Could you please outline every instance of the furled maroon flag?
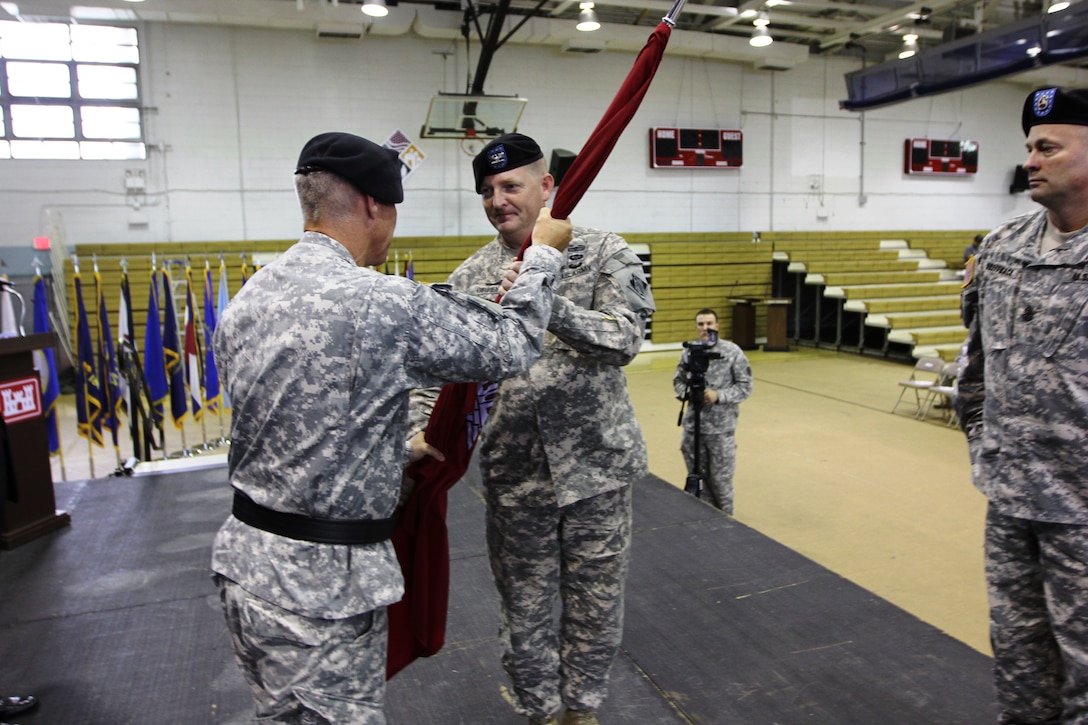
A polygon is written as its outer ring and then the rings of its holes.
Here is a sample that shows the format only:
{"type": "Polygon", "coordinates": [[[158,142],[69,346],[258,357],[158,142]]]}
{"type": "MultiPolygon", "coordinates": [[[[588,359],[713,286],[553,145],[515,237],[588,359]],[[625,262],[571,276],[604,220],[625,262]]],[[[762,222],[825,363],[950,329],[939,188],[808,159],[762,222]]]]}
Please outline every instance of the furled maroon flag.
{"type": "MultiPolygon", "coordinates": [[[[389,607],[389,652],[386,677],[390,678],[418,657],[435,655],[444,645],[449,585],[449,561],[446,522],[447,492],[464,474],[498,386],[492,382],[445,385],[426,428],[426,441],[446,455],[443,463],[427,457],[409,466],[408,474],[417,486],[402,509],[392,538],[405,579],[405,595],[401,601],[389,607]]],[[[556,194],[551,215],[557,218],[567,218],[596,176],[643,99],[656,72],[671,33],[671,25],[684,0],[678,0],[669,14],[654,30],[608,109],[569,168],[556,194]]],[[[531,244],[527,239],[521,252],[531,244]]]]}

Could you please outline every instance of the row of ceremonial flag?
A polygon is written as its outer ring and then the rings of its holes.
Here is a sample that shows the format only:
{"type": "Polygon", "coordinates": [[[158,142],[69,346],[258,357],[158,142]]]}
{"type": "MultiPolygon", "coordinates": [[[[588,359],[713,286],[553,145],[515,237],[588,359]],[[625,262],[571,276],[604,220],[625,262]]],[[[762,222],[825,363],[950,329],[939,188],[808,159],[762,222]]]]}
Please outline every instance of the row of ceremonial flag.
{"type": "MultiPolygon", "coordinates": [[[[160,431],[168,417],[177,429],[183,429],[186,421],[201,422],[205,413],[212,415],[230,411],[229,397],[221,387],[211,340],[218,320],[230,299],[225,262],[221,256],[216,286],[209,261],[204,262],[203,307],[197,305],[191,264],[185,263],[185,305],[179,318],[169,265],[165,263],[157,269],[153,257],[143,344],[134,339],[133,309],[127,267],[123,264],[120,283],[116,338],[112,332],[106,294],[96,263],[93,275],[94,308],[90,314],[84,300],[84,277],[75,261],[73,279],[77,316],[74,358],[78,434],[99,447],[105,447],[107,436],[118,451],[124,417],[134,414],[134,397],[142,391],[131,391],[124,366],[125,361],[142,361],[139,371],[152,423],[160,431]],[[92,325],[98,334],[92,339],[92,325]]],[[[53,349],[46,349],[39,365],[43,383],[42,395],[51,455],[60,453],[61,445],[56,408],[60,389],[53,349]]],[[[45,281],[39,272],[34,281],[34,333],[50,333],[48,296],[45,281]]],[[[391,267],[386,263],[384,272],[414,279],[414,263],[409,252],[404,257],[403,271],[398,251],[391,267]]],[[[250,272],[259,269],[259,264],[249,267],[243,262],[241,280],[244,285],[250,272]]]]}
{"type": "Polygon", "coordinates": [[[203,326],[193,290],[192,267],[185,266],[185,304],[182,318],[178,317],[169,267],[164,264],[161,269],[152,268],[144,339],[142,345],[134,338],[133,309],[127,270],[121,276],[116,347],[110,325],[105,292],[97,268],[93,274],[96,303],[94,317],[88,314],[84,300],[82,275],[77,264],[73,275],[77,313],[76,346],[76,402],[79,435],[104,448],[107,430],[114,446],[118,448],[122,416],[131,414],[134,396],[141,392],[130,390],[121,359],[132,361],[142,357],[142,376],[152,424],[161,429],[166,417],[169,398],[169,416],[176,428],[182,429],[189,416],[197,423],[205,413],[214,414],[230,409],[220,385],[211,342],[218,317],[229,300],[225,262],[220,262],[217,295],[213,296],[214,287],[210,265],[206,262],[204,271],[203,326]],[[97,345],[92,345],[91,324],[97,326],[97,345]]]}

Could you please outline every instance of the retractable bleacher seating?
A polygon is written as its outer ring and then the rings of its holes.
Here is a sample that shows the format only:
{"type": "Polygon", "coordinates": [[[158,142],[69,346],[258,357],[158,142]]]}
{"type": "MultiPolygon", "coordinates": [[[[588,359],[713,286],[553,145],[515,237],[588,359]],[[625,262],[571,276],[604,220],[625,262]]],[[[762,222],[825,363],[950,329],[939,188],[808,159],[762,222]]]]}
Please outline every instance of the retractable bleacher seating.
{"type": "MultiPolygon", "coordinates": [[[[775,260],[788,263],[787,272],[796,275],[796,298],[804,301],[797,306],[796,334],[799,339],[838,349],[855,349],[860,352],[877,351],[882,355],[908,357],[936,356],[948,361],[954,359],[967,334],[959,315],[960,273],[948,263],[949,249],[942,248],[938,258],[929,255],[924,245],[927,240],[883,239],[872,237],[834,240],[776,239],[775,260]],[[805,310],[810,318],[806,323],[801,317],[805,310]]],[[[954,254],[963,254],[960,244],[954,254]]]]}

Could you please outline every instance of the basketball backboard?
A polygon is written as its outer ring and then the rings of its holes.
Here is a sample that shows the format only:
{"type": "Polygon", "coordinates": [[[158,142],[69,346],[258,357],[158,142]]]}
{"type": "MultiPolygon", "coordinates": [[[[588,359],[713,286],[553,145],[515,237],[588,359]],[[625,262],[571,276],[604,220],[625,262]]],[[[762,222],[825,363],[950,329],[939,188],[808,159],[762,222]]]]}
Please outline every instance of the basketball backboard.
{"type": "Polygon", "coordinates": [[[427,118],[421,130],[421,138],[470,139],[493,139],[516,130],[527,99],[514,96],[503,96],[452,94],[441,93],[432,99],[427,118]]]}

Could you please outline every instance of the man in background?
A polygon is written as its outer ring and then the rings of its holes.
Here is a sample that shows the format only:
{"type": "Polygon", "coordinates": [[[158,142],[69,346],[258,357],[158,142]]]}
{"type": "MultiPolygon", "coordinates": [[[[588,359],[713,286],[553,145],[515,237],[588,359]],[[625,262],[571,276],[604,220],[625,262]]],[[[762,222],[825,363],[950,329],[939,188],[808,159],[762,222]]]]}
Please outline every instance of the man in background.
{"type": "MultiPolygon", "coordinates": [[[[501,383],[478,448],[486,505],[488,547],[494,581],[500,597],[502,663],[512,685],[511,704],[529,723],[555,723],[561,708],[563,725],[597,724],[596,711],[606,698],[610,668],[622,637],[624,593],[631,536],[631,486],[648,472],[646,446],[629,398],[623,368],[639,351],[654,304],[639,259],[620,236],[605,231],[576,227],[555,288],[556,297],[541,359],[526,372],[501,383]],[[558,602],[562,609],[558,630],[553,623],[553,609],[558,602]]],[[[555,186],[537,142],[522,134],[508,134],[489,143],[472,161],[476,188],[497,237],[460,265],[448,279],[454,288],[493,301],[525,267],[514,259],[555,186]]]]}
{"type": "Polygon", "coordinates": [[[718,338],[718,317],[714,310],[705,307],[696,314],[695,321],[698,339],[694,345],[686,345],[677,366],[673,381],[674,390],[678,399],[688,402],[682,421],[683,430],[681,448],[689,476],[699,476],[704,484],[698,495],[730,516],[734,513],[734,494],[733,481],[736,459],[735,431],[739,413],[739,404],[751,395],[753,383],[749,361],[740,347],[729,341],[718,338]],[[693,378],[699,378],[703,392],[701,401],[690,400],[693,378]],[[695,433],[696,415],[699,419],[699,441],[696,449],[695,433]],[[696,450],[700,463],[696,467],[696,450]]]}
{"type": "Polygon", "coordinates": [[[1046,88],[1029,93],[1022,110],[1031,198],[1043,207],[1006,222],[987,235],[964,286],[964,306],[970,323],[956,405],[970,446],[973,483],[989,498],[984,538],[996,691],[1001,711],[999,723],[1088,723],[1088,230],[1088,89],[1046,88]]]}
{"type": "Polygon", "coordinates": [[[978,253],[980,245],[984,237],[982,234],[976,234],[971,243],[966,246],[963,252],[963,262],[965,266],[973,255],[974,256],[978,253]]]}
{"type": "Polygon", "coordinates": [[[294,177],[305,229],[300,241],[249,279],[223,312],[214,335],[215,354],[233,406],[229,474],[234,493],[232,513],[214,539],[212,565],[238,661],[251,688],[259,721],[272,723],[382,725],[386,673],[387,607],[402,597],[403,579],[390,538],[406,462],[439,453],[419,439],[407,440],[409,389],[452,382],[503,378],[527,368],[539,353],[552,306],[552,286],[570,235],[570,225],[541,214],[519,278],[500,305],[483,305],[447,288],[432,288],[366,268],[385,263],[403,193],[397,153],[352,134],[328,133],[315,136],[302,149],[294,177]]]}

